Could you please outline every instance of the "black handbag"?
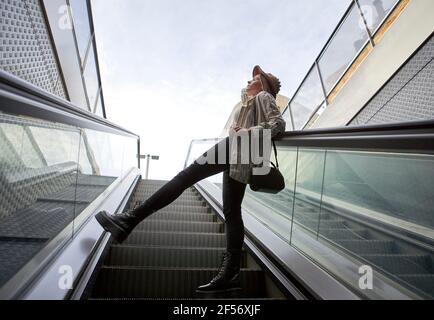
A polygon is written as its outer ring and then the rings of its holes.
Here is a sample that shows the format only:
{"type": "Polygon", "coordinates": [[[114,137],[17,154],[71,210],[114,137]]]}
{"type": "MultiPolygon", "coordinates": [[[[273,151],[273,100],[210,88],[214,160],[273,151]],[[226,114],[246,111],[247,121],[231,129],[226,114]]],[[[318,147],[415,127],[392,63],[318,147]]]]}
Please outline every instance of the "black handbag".
{"type": "Polygon", "coordinates": [[[269,173],[265,175],[254,175],[251,171],[250,176],[250,188],[252,191],[276,194],[283,190],[285,187],[285,182],[283,176],[279,170],[279,166],[277,158],[277,150],[273,139],[273,145],[276,162],[276,166],[270,161],[271,165],[269,173]]]}
{"type": "MultiPolygon", "coordinates": [[[[277,194],[285,188],[285,182],[283,176],[279,170],[279,166],[277,156],[277,151],[276,146],[274,140],[272,140],[273,144],[274,153],[276,161],[276,166],[270,160],[271,166],[268,174],[264,175],[254,175],[251,171],[250,176],[250,189],[253,191],[273,194],[277,194]]],[[[256,98],[256,104],[254,107],[254,117],[257,121],[257,117],[256,108],[259,106],[256,98]]]]}

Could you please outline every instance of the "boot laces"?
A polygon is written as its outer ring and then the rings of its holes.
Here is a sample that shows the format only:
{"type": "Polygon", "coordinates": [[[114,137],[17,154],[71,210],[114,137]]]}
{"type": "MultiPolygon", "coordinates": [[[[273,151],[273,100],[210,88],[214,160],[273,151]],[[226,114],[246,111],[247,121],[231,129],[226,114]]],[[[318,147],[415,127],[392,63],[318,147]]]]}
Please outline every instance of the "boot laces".
{"type": "Polygon", "coordinates": [[[229,259],[229,255],[231,255],[227,252],[224,252],[222,255],[222,257],[218,273],[216,277],[214,278],[222,278],[225,273],[228,263],[229,259]]]}

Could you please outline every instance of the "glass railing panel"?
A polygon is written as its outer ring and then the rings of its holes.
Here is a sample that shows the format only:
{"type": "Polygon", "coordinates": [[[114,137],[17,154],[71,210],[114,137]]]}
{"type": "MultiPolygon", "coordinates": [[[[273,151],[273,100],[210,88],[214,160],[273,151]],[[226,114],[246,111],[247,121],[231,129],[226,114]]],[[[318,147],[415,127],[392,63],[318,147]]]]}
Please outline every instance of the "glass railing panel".
{"type": "Polygon", "coordinates": [[[78,171],[77,161],[78,157],[80,133],[77,128],[34,119],[14,116],[0,113],[0,261],[0,288],[8,281],[37,254],[49,243],[61,241],[72,236],[72,222],[74,218],[74,205],[70,202],[62,202],[54,201],[52,196],[68,188],[74,189],[78,171]],[[63,157],[55,156],[51,152],[45,153],[49,144],[54,148],[59,148],[59,153],[63,153],[63,157]],[[47,165],[41,159],[41,153],[47,159],[47,165]],[[35,133],[31,139],[28,133],[35,133]]]}
{"type": "Polygon", "coordinates": [[[308,75],[293,99],[290,104],[291,109],[294,120],[295,130],[301,130],[307,122],[312,114],[321,104],[325,99],[320,80],[319,75],[316,68],[312,68],[308,75]]]}
{"type": "MultiPolygon", "coordinates": [[[[325,155],[324,150],[306,149],[299,149],[298,155],[294,205],[293,214],[293,219],[294,223],[293,227],[293,231],[301,228],[307,231],[313,235],[316,235],[319,223],[322,184],[325,155]]],[[[297,237],[298,233],[296,232],[292,235],[291,243],[297,246],[299,242],[304,242],[297,237]]]]}
{"type": "Polygon", "coordinates": [[[79,226],[81,222],[87,219],[93,208],[91,205],[99,198],[106,196],[105,194],[111,185],[129,173],[132,168],[136,168],[138,164],[137,159],[137,139],[135,138],[87,129],[82,130],[80,150],[79,172],[76,187],[76,194],[74,199],[75,207],[76,225],[79,226]]]}
{"type": "Polygon", "coordinates": [[[53,128],[49,128],[31,125],[29,128],[32,134],[48,165],[54,165],[69,162],[78,162],[78,150],[70,147],[77,144],[80,137],[80,133],[79,129],[72,127],[60,125],[53,128]]]}
{"type": "MultiPolygon", "coordinates": [[[[88,105],[83,84],[81,70],[81,59],[77,59],[77,50],[70,22],[67,4],[67,0],[43,0],[42,3],[47,14],[47,20],[53,39],[53,43],[56,48],[57,54],[65,83],[70,101],[75,105],[88,111],[88,105]]],[[[79,6],[85,6],[85,2],[77,0],[73,2],[79,6]]],[[[86,41],[79,41],[81,47],[85,49],[86,41]]]]}
{"type": "Polygon", "coordinates": [[[45,160],[37,145],[35,145],[33,136],[29,126],[25,126],[12,123],[8,123],[2,122],[2,130],[5,137],[3,137],[5,143],[10,143],[20,159],[26,167],[31,168],[39,168],[43,166],[45,160]]]}
{"type": "Polygon", "coordinates": [[[103,118],[104,117],[103,110],[102,100],[101,97],[102,99],[101,92],[98,96],[98,99],[95,111],[95,114],[103,118]]]}
{"type": "Polygon", "coordinates": [[[138,166],[138,147],[137,143],[138,143],[136,138],[130,138],[124,137],[124,150],[123,154],[122,171],[122,176],[124,176],[133,168],[137,168],[138,166]]]}
{"type": "Polygon", "coordinates": [[[287,108],[286,108],[282,114],[282,116],[286,123],[286,131],[290,131],[294,130],[294,129],[292,125],[291,115],[289,107],[287,108]]]}
{"type": "Polygon", "coordinates": [[[83,75],[84,75],[85,84],[91,110],[93,111],[93,109],[97,101],[96,101],[99,89],[98,71],[96,65],[94,51],[94,47],[92,43],[89,53],[85,67],[83,75]]]}
{"type": "Polygon", "coordinates": [[[11,115],[0,113],[0,289],[19,272],[31,274],[40,261],[55,250],[62,243],[74,234],[105,199],[120,180],[137,167],[137,137],[81,128],[34,118],[11,115]]]}
{"type": "Polygon", "coordinates": [[[325,150],[309,151],[300,150],[298,162],[296,197],[293,232],[291,243],[323,266],[338,278],[352,287],[362,295],[372,298],[390,298],[391,290],[376,285],[376,281],[380,279],[399,292],[411,297],[434,298],[434,268],[433,270],[434,244],[434,196],[434,156],[356,151],[325,150]],[[361,267],[372,268],[374,276],[372,288],[368,290],[359,283],[361,267]],[[342,266],[344,262],[339,257],[344,257],[353,263],[344,270],[342,266]],[[325,250],[324,246],[331,249],[337,256],[325,250]]]}
{"type": "Polygon", "coordinates": [[[82,63],[84,61],[87,48],[91,38],[91,32],[89,20],[89,16],[87,4],[87,1],[77,0],[69,0],[70,5],[73,18],[74,26],[75,31],[77,40],[78,47],[82,63]]]}
{"type": "Polygon", "coordinates": [[[416,155],[343,151],[329,151],[327,161],[324,194],[327,198],[343,201],[372,212],[380,212],[388,217],[417,225],[434,229],[434,156],[416,155]]]}
{"type": "Polygon", "coordinates": [[[369,38],[364,23],[357,6],[353,5],[350,11],[342,24],[319,59],[319,66],[327,93],[331,91],[337,82],[345,72],[348,67],[359,52],[366,44],[369,38]]]}
{"type": "Polygon", "coordinates": [[[358,0],[361,7],[361,9],[364,14],[368,27],[372,34],[376,31],[381,24],[385,18],[399,1],[400,0],[358,0]]]}
{"type": "MultiPolygon", "coordinates": [[[[187,161],[186,160],[187,167],[191,164],[205,153],[221,140],[221,139],[212,139],[208,140],[197,140],[192,143],[187,161]]],[[[206,179],[221,188],[222,184],[223,174],[219,174],[215,175],[208,178],[206,179]]]]}
{"type": "MultiPolygon", "coordinates": [[[[253,200],[252,203],[259,203],[267,208],[265,215],[264,211],[259,212],[259,211],[249,207],[248,202],[244,201],[243,207],[247,209],[249,213],[254,216],[276,234],[289,243],[290,241],[292,216],[293,210],[293,203],[296,177],[297,159],[297,149],[290,147],[279,147],[278,150],[279,170],[280,170],[285,179],[285,189],[277,194],[271,194],[252,191],[248,185],[246,189],[246,198],[253,200]]],[[[274,160],[274,155],[271,159],[274,160]]]]}

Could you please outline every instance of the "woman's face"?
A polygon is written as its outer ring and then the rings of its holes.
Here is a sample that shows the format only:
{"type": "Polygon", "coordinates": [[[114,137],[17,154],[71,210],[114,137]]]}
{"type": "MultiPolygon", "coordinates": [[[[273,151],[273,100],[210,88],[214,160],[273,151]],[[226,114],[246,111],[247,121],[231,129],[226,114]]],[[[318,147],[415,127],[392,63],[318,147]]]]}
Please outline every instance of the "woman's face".
{"type": "Polygon", "coordinates": [[[261,83],[260,75],[256,75],[253,79],[248,81],[248,84],[246,88],[247,94],[249,96],[254,96],[263,90],[262,81],[261,83]]]}

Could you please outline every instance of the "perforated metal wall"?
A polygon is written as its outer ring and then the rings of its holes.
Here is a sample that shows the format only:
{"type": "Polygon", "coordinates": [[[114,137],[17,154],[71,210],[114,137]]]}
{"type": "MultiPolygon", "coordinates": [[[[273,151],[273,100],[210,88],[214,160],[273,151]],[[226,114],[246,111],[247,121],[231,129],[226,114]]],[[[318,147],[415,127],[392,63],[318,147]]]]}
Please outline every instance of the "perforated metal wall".
{"type": "Polygon", "coordinates": [[[408,121],[434,119],[434,37],[431,38],[406,64],[376,95],[353,120],[349,125],[359,125],[408,121]]]}
{"type": "Polygon", "coordinates": [[[0,0],[0,52],[1,56],[0,65],[1,69],[17,76],[39,87],[63,98],[66,98],[64,86],[60,76],[59,68],[56,61],[55,56],[41,6],[39,0],[0,0]]]}

